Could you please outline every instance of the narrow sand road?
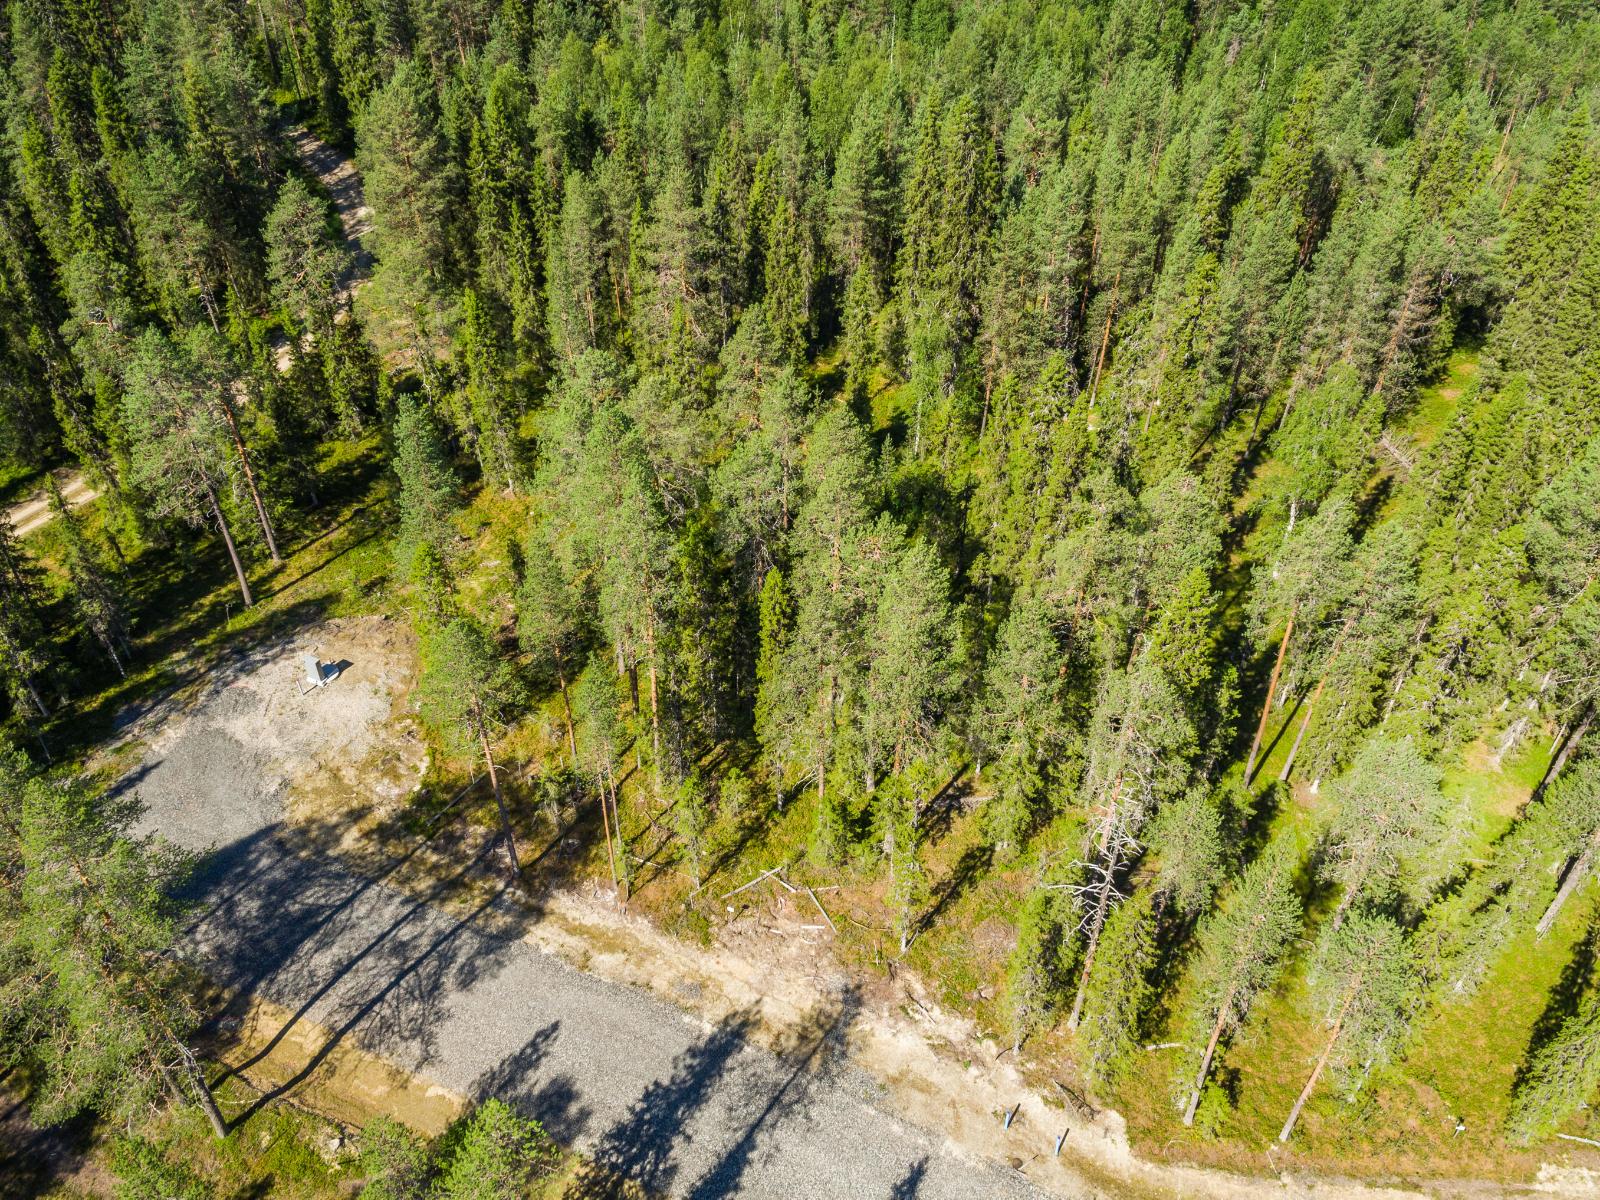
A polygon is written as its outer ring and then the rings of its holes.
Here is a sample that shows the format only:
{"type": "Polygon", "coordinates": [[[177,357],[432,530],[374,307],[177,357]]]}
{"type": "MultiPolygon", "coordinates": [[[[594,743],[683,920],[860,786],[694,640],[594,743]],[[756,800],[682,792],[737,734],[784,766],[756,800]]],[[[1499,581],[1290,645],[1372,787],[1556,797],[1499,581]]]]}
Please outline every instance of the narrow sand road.
{"type": "MultiPolygon", "coordinates": [[[[25,536],[48,523],[53,517],[46,494],[42,490],[28,499],[11,507],[6,514],[16,536],[25,536]]],[[[58,479],[64,499],[69,508],[78,508],[98,497],[99,493],[88,484],[80,471],[74,470],[58,479]]]]}

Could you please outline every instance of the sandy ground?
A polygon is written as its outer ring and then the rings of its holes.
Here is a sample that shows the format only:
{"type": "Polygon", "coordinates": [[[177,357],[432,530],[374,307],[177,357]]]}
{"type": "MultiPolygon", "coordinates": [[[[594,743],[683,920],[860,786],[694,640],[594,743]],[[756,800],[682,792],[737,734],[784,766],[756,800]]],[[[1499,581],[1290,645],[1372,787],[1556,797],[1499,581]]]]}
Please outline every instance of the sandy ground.
{"type": "MultiPolygon", "coordinates": [[[[246,1055],[252,1071],[322,1089],[330,1115],[390,1103],[421,1128],[436,1129],[474,1088],[447,1078],[483,1036],[507,1034],[503,1002],[464,1028],[460,1011],[440,1002],[470,967],[493,982],[513,956],[538,975],[542,1004],[567,1004],[563,1040],[607,1041],[601,1009],[615,1002],[631,1024],[663,1020],[624,997],[642,991],[676,1006],[702,1030],[738,1029],[740,1041],[804,1062],[819,1013],[849,1013],[843,1028],[830,1034],[879,1107],[933,1133],[942,1157],[989,1162],[1044,1193],[1077,1197],[1307,1197],[1347,1200],[1429,1195],[1600,1195],[1600,1180],[1551,1167],[1527,1190],[1441,1182],[1413,1191],[1284,1176],[1256,1178],[1142,1162],[1131,1150],[1116,1112],[1082,1113],[1026,1084],[1019,1069],[963,1017],[941,1010],[913,976],[862,981],[849,978],[832,957],[829,931],[808,897],[769,880],[741,896],[749,904],[721,928],[709,950],[690,945],[619,909],[602,889],[574,888],[539,894],[536,904],[486,898],[487,870],[447,890],[430,869],[386,872],[384,885],[282,846],[296,826],[315,822],[317,851],[361,849],[358,831],[399,808],[423,774],[425,752],[404,706],[414,675],[414,640],[399,622],[366,618],[329,622],[229,660],[185,703],[158,706],[130,725],[127,736],[146,745],[144,762],[127,781],[151,804],[151,826],[195,849],[250,847],[229,866],[239,880],[207,915],[217,936],[246,921],[266,921],[261,946],[228,948],[249,1009],[228,1031],[246,1047],[266,1044],[246,1055]],[[396,967],[412,994],[387,1054],[380,1036],[364,1049],[339,1036],[391,1002],[396,967]],[[470,929],[474,949],[442,969],[434,952],[434,929],[466,906],[495,920],[470,929]],[[303,694],[305,653],[345,666],[326,688],[303,694]],[[285,1019],[293,994],[263,999],[249,985],[274,978],[316,993],[285,1019]],[[580,969],[587,985],[532,965],[550,958],[580,969]],[[384,932],[348,955],[338,941],[341,924],[357,939],[384,932]],[[414,896],[433,879],[427,905],[395,896],[397,886],[414,896]],[[303,965],[321,958],[326,982],[303,965]],[[508,954],[507,939],[539,954],[508,954]],[[275,908],[286,929],[271,928],[275,908]],[[1009,1130],[1000,1118],[1016,1106],[1009,1130]]],[[[447,857],[457,862],[488,863],[484,826],[458,821],[450,829],[447,857]]],[[[816,1131],[841,1101],[820,1086],[791,1125],[816,1131]]],[[[439,942],[466,946],[465,916],[439,942]]],[[[579,1072],[606,1071],[604,1052],[579,1072]]],[[[768,1066],[749,1068],[766,1087],[768,1066]]],[[[580,1077],[580,1087],[611,1082],[580,1077]]]]}
{"type": "Polygon", "coordinates": [[[276,642],[220,662],[178,714],[163,704],[140,717],[123,735],[145,745],[144,763],[122,782],[147,802],[146,831],[156,829],[184,847],[201,851],[245,837],[306,805],[323,806],[330,795],[341,798],[348,832],[375,805],[393,805],[413,791],[426,764],[426,751],[403,705],[415,674],[415,640],[403,624],[382,618],[328,621],[286,642],[276,642]],[[327,665],[328,683],[312,689],[303,658],[309,654],[327,665]]]}
{"type": "MultiPolygon", "coordinates": [[[[17,536],[25,536],[49,522],[53,517],[46,494],[42,491],[12,507],[5,513],[17,536]]],[[[100,495],[87,482],[79,471],[74,470],[59,476],[58,482],[62,489],[63,497],[69,508],[78,508],[96,498],[100,495]]]]}
{"type": "MultiPolygon", "coordinates": [[[[362,243],[362,238],[372,230],[371,211],[365,201],[362,181],[353,161],[302,126],[294,126],[288,132],[288,139],[306,170],[316,177],[328,194],[341,224],[343,238],[351,255],[349,268],[340,282],[341,296],[352,296],[369,282],[374,258],[362,243]]],[[[275,362],[279,372],[287,372],[293,364],[288,341],[282,341],[276,347],[275,362]]],[[[336,319],[344,319],[342,311],[336,319]]]]}

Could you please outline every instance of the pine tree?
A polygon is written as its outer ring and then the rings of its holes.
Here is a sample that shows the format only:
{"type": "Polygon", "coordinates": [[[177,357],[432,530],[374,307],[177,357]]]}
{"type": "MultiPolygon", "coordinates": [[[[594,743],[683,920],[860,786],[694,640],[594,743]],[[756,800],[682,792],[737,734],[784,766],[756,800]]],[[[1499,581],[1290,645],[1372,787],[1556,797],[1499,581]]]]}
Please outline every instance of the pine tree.
{"type": "Polygon", "coordinates": [[[575,588],[563,577],[552,549],[540,531],[533,530],[525,546],[523,575],[516,597],[518,639],[524,651],[530,655],[529,669],[537,676],[554,679],[561,695],[567,740],[573,768],[577,768],[577,748],[570,688],[580,664],[585,631],[583,616],[575,588]]]}
{"type": "Polygon", "coordinates": [[[490,1098],[467,1116],[448,1162],[442,1168],[436,1193],[443,1200],[515,1200],[526,1195],[531,1184],[553,1171],[560,1154],[537,1121],[519,1115],[502,1100],[490,1098]]]}
{"type": "Polygon", "coordinates": [[[1341,891],[1331,924],[1337,929],[1358,902],[1381,907],[1396,897],[1406,868],[1440,839],[1450,810],[1440,790],[1441,772],[1425,761],[1412,741],[1396,741],[1374,736],[1357,755],[1349,771],[1337,783],[1334,798],[1339,808],[1330,830],[1324,873],[1341,891]]]}
{"type": "Polygon", "coordinates": [[[500,727],[523,702],[522,687],[510,665],[505,662],[489,633],[476,620],[457,614],[424,627],[421,646],[420,710],[427,723],[457,751],[481,754],[498,813],[508,880],[513,888],[521,884],[521,864],[492,746],[500,727]]]}
{"type": "Polygon", "coordinates": [[[130,482],[153,498],[157,514],[176,517],[197,528],[210,524],[221,534],[245,604],[253,604],[250,586],[221,502],[234,481],[226,452],[230,434],[216,395],[231,384],[217,375],[213,358],[195,355],[187,345],[175,343],[153,328],[142,334],[128,367],[123,416],[132,444],[130,482]]]}
{"type": "Polygon", "coordinates": [[[125,604],[108,572],[89,543],[78,516],[69,510],[53,475],[48,479],[48,498],[53,515],[62,534],[66,570],[72,585],[73,604],[84,626],[99,642],[120,676],[126,676],[124,659],[131,655],[130,633],[125,604]]]}
{"type": "Polygon", "coordinates": [[[1412,1010],[1408,1003],[1414,984],[1414,960],[1403,931],[1389,919],[1358,912],[1341,924],[1330,923],[1319,940],[1311,972],[1312,996],[1329,1036],[1277,1139],[1286,1143],[1324,1071],[1331,1066],[1343,1085],[1353,1091],[1370,1071],[1398,1048],[1412,1010]]]}
{"type": "Polygon", "coordinates": [[[49,975],[49,1000],[58,1028],[31,1056],[39,1077],[35,1111],[48,1122],[92,1108],[114,1118],[134,1115],[165,1091],[192,1097],[203,1108],[218,1139],[228,1132],[188,1039],[199,1022],[198,991],[182,960],[172,953],[177,941],[177,915],[170,897],[189,865],[174,849],[129,836],[137,806],[102,793],[85,780],[32,781],[25,787],[20,811],[20,843],[24,872],[19,937],[29,956],[49,975]]]}
{"type": "Polygon", "coordinates": [[[598,655],[589,664],[578,679],[575,697],[581,732],[579,740],[585,765],[599,799],[610,870],[616,895],[625,901],[631,889],[631,867],[627,852],[627,843],[620,817],[616,766],[624,744],[619,716],[615,674],[598,655]]]}
{"type": "Polygon", "coordinates": [[[796,626],[780,671],[782,701],[776,708],[781,724],[772,730],[766,744],[777,765],[810,780],[816,788],[819,828],[828,827],[819,843],[830,855],[835,848],[838,809],[828,801],[828,784],[840,735],[841,707],[858,682],[864,659],[863,633],[869,598],[862,564],[874,480],[865,437],[851,412],[838,406],[821,416],[808,441],[805,473],[808,498],[800,510],[792,543],[795,549],[796,626]]]}
{"type": "Polygon", "coordinates": [[[365,1179],[363,1194],[382,1200],[423,1200],[430,1194],[428,1188],[430,1169],[426,1147],[418,1136],[396,1120],[386,1115],[381,1115],[368,1121],[361,1129],[359,1166],[365,1179]]]}
{"type": "Polygon", "coordinates": [[[330,231],[327,207],[300,178],[293,176],[286,180],[267,219],[264,231],[268,270],[275,300],[287,312],[296,329],[308,332],[321,359],[328,401],[345,430],[359,429],[362,409],[370,403],[375,367],[361,337],[356,317],[344,301],[353,266],[351,253],[330,231]]]}
{"type": "Polygon", "coordinates": [[[358,157],[361,162],[367,200],[371,208],[382,283],[404,312],[439,301],[459,274],[458,249],[459,176],[443,129],[434,90],[423,67],[413,60],[402,60],[366,105],[358,122],[358,157]]]}
{"type": "Polygon", "coordinates": [[[1223,1040],[1244,1024],[1256,999],[1272,986],[1303,923],[1300,901],[1293,888],[1294,853],[1288,840],[1279,839],[1249,866],[1223,907],[1201,925],[1197,937],[1199,958],[1185,1024],[1191,1035],[1180,1078],[1185,1091],[1183,1124],[1192,1125],[1216,1053],[1223,1040]],[[1193,1067],[1192,1083],[1187,1072],[1193,1067]]]}

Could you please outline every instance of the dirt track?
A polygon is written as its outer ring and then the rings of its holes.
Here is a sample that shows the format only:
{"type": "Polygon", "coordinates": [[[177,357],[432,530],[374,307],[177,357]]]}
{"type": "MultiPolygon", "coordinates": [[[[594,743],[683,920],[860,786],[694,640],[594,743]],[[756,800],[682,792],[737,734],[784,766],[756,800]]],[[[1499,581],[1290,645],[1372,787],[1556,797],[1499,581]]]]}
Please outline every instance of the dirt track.
{"type": "MultiPolygon", "coordinates": [[[[53,516],[46,494],[42,491],[11,507],[6,514],[17,537],[25,536],[49,522],[53,516]]],[[[65,500],[69,508],[78,508],[98,497],[99,493],[89,486],[81,472],[74,470],[58,479],[65,500]]]]}

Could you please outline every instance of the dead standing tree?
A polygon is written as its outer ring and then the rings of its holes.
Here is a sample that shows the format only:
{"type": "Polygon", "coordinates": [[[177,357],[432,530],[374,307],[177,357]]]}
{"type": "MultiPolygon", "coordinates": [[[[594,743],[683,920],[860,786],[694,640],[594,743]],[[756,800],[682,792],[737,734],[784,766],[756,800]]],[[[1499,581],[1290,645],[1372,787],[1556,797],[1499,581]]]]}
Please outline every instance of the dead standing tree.
{"type": "Polygon", "coordinates": [[[1069,886],[1083,914],[1079,929],[1086,940],[1078,987],[1067,1026],[1078,1027],[1098,945],[1111,910],[1122,898],[1116,884],[1127,867],[1142,851],[1137,835],[1161,803],[1179,793],[1188,781],[1190,762],[1198,739],[1166,675],[1149,659],[1141,659],[1103,697],[1092,734],[1087,791],[1092,800],[1092,818],[1085,844],[1087,860],[1078,864],[1084,881],[1069,886]]]}

